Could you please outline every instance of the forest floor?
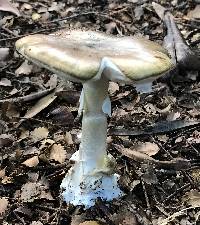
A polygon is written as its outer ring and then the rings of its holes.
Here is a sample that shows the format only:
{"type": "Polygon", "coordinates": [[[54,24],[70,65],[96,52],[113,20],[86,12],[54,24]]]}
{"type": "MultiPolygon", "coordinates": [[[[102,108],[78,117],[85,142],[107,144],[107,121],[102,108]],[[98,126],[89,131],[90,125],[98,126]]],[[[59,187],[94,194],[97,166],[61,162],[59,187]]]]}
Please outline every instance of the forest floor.
{"type": "MultiPolygon", "coordinates": [[[[43,33],[48,34],[61,29],[93,29],[115,35],[130,35],[143,36],[162,45],[165,34],[163,23],[157,15],[152,6],[152,2],[147,0],[100,0],[64,0],[57,1],[51,0],[14,0],[10,6],[4,0],[0,5],[0,60],[0,116],[0,153],[1,158],[0,171],[0,224],[7,225],[77,225],[81,224],[88,225],[102,224],[107,225],[172,225],[176,224],[185,225],[200,224],[200,102],[199,98],[200,92],[199,72],[195,71],[186,78],[180,73],[178,79],[170,84],[155,82],[153,90],[149,93],[142,94],[137,93],[133,85],[121,85],[111,82],[109,89],[112,105],[112,116],[109,121],[108,151],[116,158],[117,164],[116,172],[121,175],[120,185],[125,194],[122,198],[109,202],[105,202],[99,199],[96,205],[86,210],[80,206],[76,207],[65,204],[60,196],[60,184],[67,171],[72,165],[69,159],[79,146],[80,140],[77,135],[81,132],[81,122],[77,117],[81,85],[69,82],[65,84],[55,75],[28,62],[15,51],[15,41],[24,36],[35,33],[43,33]],[[135,152],[143,153],[138,158],[135,152]],[[130,154],[123,154],[125,150],[130,154]]],[[[197,50],[200,46],[200,2],[196,0],[170,1],[154,0],[158,3],[170,10],[184,38],[190,47],[197,50]]]]}

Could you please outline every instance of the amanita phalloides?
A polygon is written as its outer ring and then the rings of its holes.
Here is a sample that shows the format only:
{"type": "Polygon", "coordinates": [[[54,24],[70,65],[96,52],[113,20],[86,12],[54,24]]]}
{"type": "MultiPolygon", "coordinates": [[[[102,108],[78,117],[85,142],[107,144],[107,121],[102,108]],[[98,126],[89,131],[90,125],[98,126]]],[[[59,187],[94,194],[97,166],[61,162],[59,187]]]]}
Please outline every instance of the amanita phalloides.
{"type": "Polygon", "coordinates": [[[64,31],[51,35],[46,35],[38,34],[25,37],[16,42],[16,47],[18,51],[29,60],[57,74],[66,80],[83,83],[83,88],[80,100],[80,106],[79,111],[83,111],[81,144],[79,150],[71,157],[75,162],[74,166],[68,171],[66,176],[63,180],[61,186],[63,190],[63,195],[64,201],[77,205],[82,205],[89,207],[95,204],[95,200],[99,197],[105,200],[110,200],[122,196],[123,194],[118,185],[119,175],[116,174],[113,168],[113,157],[107,155],[106,148],[107,126],[107,115],[111,115],[111,105],[108,93],[108,86],[110,81],[125,83],[133,83],[137,85],[146,85],[151,82],[172,67],[172,63],[165,49],[155,43],[142,38],[124,37],[120,37],[112,36],[97,32],[89,31],[81,31],[64,31]]]}

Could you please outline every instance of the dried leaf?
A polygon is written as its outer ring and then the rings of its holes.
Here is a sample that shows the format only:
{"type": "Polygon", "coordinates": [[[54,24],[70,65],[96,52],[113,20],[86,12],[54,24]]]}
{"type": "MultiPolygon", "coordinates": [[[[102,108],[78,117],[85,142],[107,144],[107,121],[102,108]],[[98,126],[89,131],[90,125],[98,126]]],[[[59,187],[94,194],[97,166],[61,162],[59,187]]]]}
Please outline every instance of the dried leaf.
{"type": "Polygon", "coordinates": [[[3,197],[1,198],[0,199],[0,216],[4,214],[7,209],[8,205],[9,202],[7,201],[9,200],[3,197]]]}
{"type": "Polygon", "coordinates": [[[40,178],[42,179],[37,182],[28,182],[22,186],[21,190],[21,194],[20,197],[23,202],[32,202],[36,199],[44,199],[53,200],[53,198],[50,192],[49,191],[49,185],[46,179],[44,178],[40,178]]]}
{"type": "Polygon", "coordinates": [[[191,206],[194,207],[200,207],[200,192],[197,190],[190,190],[190,192],[186,193],[186,194],[183,198],[184,202],[188,203],[186,204],[191,206]]]}
{"type": "Polygon", "coordinates": [[[29,225],[42,225],[44,224],[39,221],[34,221],[29,225]]]}
{"type": "Polygon", "coordinates": [[[11,81],[6,78],[2,78],[0,81],[0,86],[12,86],[11,81]]]}
{"type": "Polygon", "coordinates": [[[111,217],[111,218],[114,223],[112,224],[123,225],[138,225],[137,220],[136,222],[136,217],[133,212],[128,211],[127,207],[123,207],[123,209],[122,209],[116,213],[114,213],[111,217]]]}
{"type": "Polygon", "coordinates": [[[9,48],[0,48],[0,62],[3,61],[4,61],[8,58],[9,54],[9,48]]]}
{"type": "Polygon", "coordinates": [[[39,100],[32,108],[28,110],[24,116],[26,118],[31,118],[38,114],[41,111],[51,104],[57,97],[57,95],[56,97],[54,92],[52,93],[51,93],[44,97],[39,100]]]}
{"type": "Polygon", "coordinates": [[[58,82],[58,78],[56,74],[54,74],[50,76],[50,78],[47,83],[46,82],[44,86],[47,88],[53,89],[56,88],[58,82]]]}
{"type": "Polygon", "coordinates": [[[8,103],[6,111],[6,116],[11,119],[17,117],[21,116],[20,115],[20,111],[18,107],[13,103],[8,103]]]}
{"type": "Polygon", "coordinates": [[[143,153],[148,154],[146,155],[151,156],[157,154],[159,150],[159,148],[157,144],[149,142],[144,142],[146,143],[141,143],[141,144],[137,146],[135,150],[140,152],[143,153]]]}
{"type": "Polygon", "coordinates": [[[187,139],[187,142],[191,144],[199,144],[200,142],[200,132],[196,130],[192,133],[192,136],[187,139]]]}
{"type": "Polygon", "coordinates": [[[173,111],[169,113],[166,120],[171,121],[173,121],[179,119],[181,115],[180,112],[175,112],[173,111]]]}
{"type": "Polygon", "coordinates": [[[25,206],[21,206],[17,208],[13,211],[21,214],[22,214],[29,217],[30,218],[33,214],[33,212],[31,211],[32,210],[25,206]]]}
{"type": "Polygon", "coordinates": [[[41,15],[37,13],[33,13],[31,17],[33,21],[36,21],[40,19],[41,17],[41,15]]]}
{"type": "Polygon", "coordinates": [[[0,147],[6,147],[11,146],[14,140],[13,136],[10,134],[1,134],[0,137],[0,147]]]}
{"type": "Polygon", "coordinates": [[[49,115],[53,116],[53,120],[60,124],[66,125],[70,125],[73,124],[74,120],[74,118],[73,114],[69,111],[68,107],[64,106],[59,106],[59,107],[50,112],[49,115]]]}
{"type": "Polygon", "coordinates": [[[134,11],[136,20],[140,20],[141,16],[143,16],[144,12],[143,8],[140,6],[136,6],[138,7],[135,7],[134,11]]]}
{"type": "Polygon", "coordinates": [[[0,135],[4,133],[5,133],[8,128],[6,124],[3,120],[0,120],[0,135]]]}
{"type": "Polygon", "coordinates": [[[54,144],[51,149],[50,154],[50,159],[57,161],[60,163],[63,163],[65,161],[66,157],[66,151],[65,151],[63,146],[60,144],[54,144]]]}
{"type": "Polygon", "coordinates": [[[199,206],[195,207],[193,207],[185,208],[177,212],[176,212],[170,216],[165,219],[160,221],[159,224],[160,225],[169,225],[170,222],[174,220],[178,217],[187,213],[187,210],[197,208],[199,208],[199,206]]]}
{"type": "Polygon", "coordinates": [[[38,156],[34,156],[34,157],[28,159],[22,163],[24,165],[28,167],[34,167],[38,165],[39,163],[39,161],[38,156]]]}
{"type": "Polygon", "coordinates": [[[71,133],[70,132],[66,132],[64,138],[65,142],[69,145],[70,145],[74,144],[71,133]]]}
{"type": "Polygon", "coordinates": [[[106,33],[109,34],[113,34],[114,30],[115,30],[117,25],[115,22],[111,22],[106,24],[105,23],[106,33]]]}
{"type": "Polygon", "coordinates": [[[71,104],[73,105],[77,104],[77,101],[78,103],[80,97],[80,93],[76,91],[72,90],[60,90],[56,91],[56,96],[58,96],[60,98],[65,100],[67,104],[71,104]]]}
{"type": "Polygon", "coordinates": [[[43,139],[46,139],[48,136],[49,132],[47,128],[43,127],[37,127],[39,128],[35,128],[30,134],[30,137],[34,142],[39,141],[43,139]]]}
{"type": "Polygon", "coordinates": [[[99,222],[95,221],[85,221],[85,222],[78,224],[81,225],[100,225],[99,222]]]}
{"type": "Polygon", "coordinates": [[[200,5],[196,5],[196,8],[195,6],[194,10],[189,11],[187,15],[187,17],[191,18],[192,19],[200,19],[200,5]]]}
{"type": "Polygon", "coordinates": [[[19,10],[15,7],[7,0],[0,0],[0,11],[5,11],[10,12],[16,15],[16,16],[20,16],[20,14],[19,10]]]}
{"type": "Polygon", "coordinates": [[[111,95],[115,94],[118,90],[119,92],[119,85],[115,82],[110,82],[109,85],[109,89],[108,90],[111,95]]]}
{"type": "Polygon", "coordinates": [[[193,179],[196,184],[200,184],[200,168],[196,168],[198,169],[194,169],[191,171],[191,175],[193,179]]]}
{"type": "Polygon", "coordinates": [[[30,133],[28,130],[22,129],[19,139],[21,140],[25,139],[29,137],[30,133]]]}
{"type": "Polygon", "coordinates": [[[39,194],[37,188],[37,184],[32,182],[28,182],[22,186],[21,191],[21,195],[20,197],[23,202],[32,202],[34,201],[34,197],[35,197],[39,194]]]}
{"type": "Polygon", "coordinates": [[[166,9],[159,4],[155,3],[157,2],[152,2],[152,5],[158,16],[162,19],[164,18],[164,14],[166,10],[166,9]]]}
{"type": "Polygon", "coordinates": [[[5,166],[5,168],[0,170],[0,179],[1,179],[5,176],[6,168],[5,166]]]}
{"type": "Polygon", "coordinates": [[[41,144],[40,149],[48,148],[55,143],[55,141],[51,139],[46,139],[42,141],[41,144]]]}
{"type": "Polygon", "coordinates": [[[18,67],[19,68],[15,70],[15,74],[18,76],[22,74],[27,75],[28,75],[32,72],[33,68],[33,65],[28,63],[28,61],[26,60],[20,65],[22,66],[18,67]]]}

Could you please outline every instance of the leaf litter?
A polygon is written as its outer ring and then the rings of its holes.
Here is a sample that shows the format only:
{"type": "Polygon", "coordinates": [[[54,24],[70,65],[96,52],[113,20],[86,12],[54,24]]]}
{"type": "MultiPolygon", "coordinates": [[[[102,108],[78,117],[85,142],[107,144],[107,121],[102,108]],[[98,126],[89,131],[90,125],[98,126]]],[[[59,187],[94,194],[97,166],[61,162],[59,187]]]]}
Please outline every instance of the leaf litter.
{"type": "Polygon", "coordinates": [[[158,1],[158,10],[149,1],[104,1],[100,2],[94,1],[38,1],[30,2],[17,0],[12,2],[4,1],[0,20],[1,30],[0,62],[1,77],[0,94],[1,113],[0,130],[1,159],[0,176],[1,182],[0,189],[3,212],[0,220],[5,224],[30,224],[34,225],[49,224],[70,224],[76,216],[82,216],[82,220],[76,224],[87,223],[119,225],[130,224],[190,224],[199,222],[199,168],[200,162],[198,150],[199,146],[199,66],[190,63],[185,58],[187,51],[194,61],[198,63],[199,34],[198,4],[194,1],[176,1],[168,2],[158,1]],[[65,205],[59,197],[59,186],[66,172],[71,166],[69,158],[78,148],[80,141],[77,137],[81,126],[80,120],[76,117],[78,113],[78,101],[81,90],[80,85],[68,82],[63,90],[59,88],[63,83],[57,76],[26,62],[13,51],[14,42],[19,37],[36,32],[51,33],[64,27],[78,29],[94,29],[117,35],[129,35],[144,36],[149,39],[162,43],[163,37],[163,22],[167,29],[167,40],[174,45],[169,50],[178,66],[178,71],[173,79],[165,77],[163,84],[157,83],[152,92],[140,95],[136,91],[132,85],[125,86],[111,82],[109,88],[112,104],[112,116],[109,121],[110,135],[108,139],[108,150],[117,160],[117,171],[122,177],[121,184],[125,193],[124,197],[109,203],[99,201],[96,206],[88,210],[65,205]],[[177,40],[182,41],[183,36],[188,45],[183,44],[184,50],[177,45],[177,40]],[[176,23],[182,32],[177,31],[176,23]],[[17,17],[19,9],[21,17],[17,17]],[[196,71],[191,71],[191,66],[196,71]]]}

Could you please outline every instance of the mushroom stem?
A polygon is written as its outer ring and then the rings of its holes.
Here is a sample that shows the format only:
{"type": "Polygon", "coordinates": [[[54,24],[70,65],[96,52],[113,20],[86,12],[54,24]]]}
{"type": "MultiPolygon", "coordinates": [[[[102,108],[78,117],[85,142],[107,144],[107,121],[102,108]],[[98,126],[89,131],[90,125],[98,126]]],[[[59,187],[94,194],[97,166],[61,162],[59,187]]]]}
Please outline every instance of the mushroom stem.
{"type": "Polygon", "coordinates": [[[109,81],[102,76],[100,80],[87,82],[83,84],[83,93],[84,95],[82,129],[82,134],[80,147],[78,152],[70,158],[75,161],[75,165],[70,170],[64,179],[61,185],[64,190],[63,195],[65,201],[72,203],[75,205],[85,205],[85,207],[89,207],[95,204],[95,200],[100,197],[106,200],[111,200],[122,195],[122,193],[117,184],[118,179],[118,175],[114,173],[115,162],[112,157],[107,155],[106,150],[107,122],[107,117],[103,109],[103,106],[108,96],[108,89],[109,81]]]}
{"type": "Polygon", "coordinates": [[[80,159],[82,162],[86,162],[87,166],[89,171],[85,171],[86,174],[91,173],[94,169],[102,167],[106,153],[106,148],[107,126],[107,115],[103,112],[102,107],[104,102],[107,97],[108,93],[108,85],[109,83],[107,79],[101,79],[100,81],[96,81],[88,82],[83,85],[84,98],[82,126],[82,135],[80,147],[80,159]]]}

